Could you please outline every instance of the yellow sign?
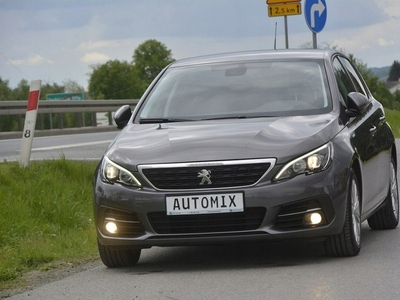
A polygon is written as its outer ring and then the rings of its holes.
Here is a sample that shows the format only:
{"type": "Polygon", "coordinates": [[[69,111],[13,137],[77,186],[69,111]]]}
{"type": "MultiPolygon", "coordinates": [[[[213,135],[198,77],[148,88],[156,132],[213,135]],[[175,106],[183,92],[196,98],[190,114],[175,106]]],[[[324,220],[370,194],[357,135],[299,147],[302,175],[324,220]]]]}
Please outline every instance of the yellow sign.
{"type": "Polygon", "coordinates": [[[289,4],[273,5],[269,5],[268,8],[268,13],[269,17],[276,17],[292,15],[301,15],[302,13],[301,5],[302,4],[299,3],[295,4],[289,4]]]}
{"type": "Polygon", "coordinates": [[[301,0],[268,0],[266,1],[268,5],[273,4],[282,4],[296,2],[301,2],[301,0]]]}

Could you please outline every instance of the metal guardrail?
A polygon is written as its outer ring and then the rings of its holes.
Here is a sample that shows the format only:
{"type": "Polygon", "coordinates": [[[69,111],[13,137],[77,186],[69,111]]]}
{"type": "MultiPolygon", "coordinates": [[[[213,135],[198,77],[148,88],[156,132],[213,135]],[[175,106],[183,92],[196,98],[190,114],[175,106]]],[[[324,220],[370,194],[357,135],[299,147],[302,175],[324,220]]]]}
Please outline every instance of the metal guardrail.
{"type": "MultiPolygon", "coordinates": [[[[116,111],[121,105],[129,104],[133,110],[139,100],[137,99],[119,99],[117,100],[90,100],[68,101],[61,101],[39,100],[38,116],[38,129],[35,134],[35,136],[41,136],[61,134],[69,134],[71,131],[77,133],[99,131],[106,131],[116,129],[112,122],[112,113],[116,111]],[[92,114],[90,126],[82,125],[82,118],[78,117],[76,127],[72,128],[64,129],[63,118],[63,113],[74,113],[78,114],[85,113],[90,113],[92,114]],[[59,114],[58,123],[58,129],[44,129],[43,118],[43,114],[59,114]],[[97,127],[96,113],[104,112],[108,114],[108,126],[101,126],[97,127]]],[[[18,120],[18,131],[8,132],[0,132],[0,139],[21,137],[23,129],[24,119],[27,107],[27,100],[23,100],[19,101],[0,101],[0,123],[2,116],[16,115],[18,120]]]]}

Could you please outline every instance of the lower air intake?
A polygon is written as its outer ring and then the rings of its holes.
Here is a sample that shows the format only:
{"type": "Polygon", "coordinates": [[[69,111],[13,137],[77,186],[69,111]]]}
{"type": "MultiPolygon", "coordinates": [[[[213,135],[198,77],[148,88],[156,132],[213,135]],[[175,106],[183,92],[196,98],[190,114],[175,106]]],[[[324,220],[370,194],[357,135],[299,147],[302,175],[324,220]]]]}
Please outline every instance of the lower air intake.
{"type": "Polygon", "coordinates": [[[266,210],[265,208],[246,208],[244,212],[236,213],[206,214],[169,216],[164,212],[149,213],[148,217],[155,232],[159,234],[179,234],[202,233],[229,232],[254,230],[260,227],[265,216],[266,210]]]}

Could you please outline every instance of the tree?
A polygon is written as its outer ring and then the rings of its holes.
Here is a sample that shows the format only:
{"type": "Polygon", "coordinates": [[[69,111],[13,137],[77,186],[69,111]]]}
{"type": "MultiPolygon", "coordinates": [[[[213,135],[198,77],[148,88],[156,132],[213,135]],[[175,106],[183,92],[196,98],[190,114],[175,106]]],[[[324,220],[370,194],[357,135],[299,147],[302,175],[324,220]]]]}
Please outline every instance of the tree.
{"type": "MultiPolygon", "coordinates": [[[[27,100],[29,93],[29,86],[27,80],[21,80],[16,88],[12,89],[8,88],[8,81],[2,82],[4,81],[0,80],[0,97],[3,100],[27,100]],[[2,97],[2,91],[5,91],[5,98],[2,97]]],[[[0,131],[9,131],[18,130],[18,120],[19,116],[15,115],[2,115],[0,118],[0,131]]]]}
{"type": "Polygon", "coordinates": [[[140,82],[135,70],[132,65],[125,61],[111,60],[104,64],[91,67],[93,70],[90,75],[89,84],[89,95],[94,99],[133,99],[138,98],[142,95],[139,90],[140,82]]]}
{"type": "Polygon", "coordinates": [[[399,81],[400,77],[400,62],[396,60],[392,65],[390,70],[388,80],[386,81],[399,81]]]}
{"type": "MultiPolygon", "coordinates": [[[[321,43],[323,44],[318,44],[317,47],[319,49],[337,49],[337,46],[330,47],[332,46],[328,43],[326,42],[321,43]]],[[[299,48],[312,49],[314,48],[313,42],[311,41],[307,42],[306,42],[300,45],[299,48]]]]}
{"type": "Polygon", "coordinates": [[[394,98],[390,92],[383,81],[379,80],[379,79],[368,67],[366,63],[361,60],[356,58],[353,54],[348,54],[349,58],[356,67],[364,79],[371,92],[376,99],[382,103],[385,107],[390,109],[397,108],[398,105],[393,104],[394,98]]]}
{"type": "Polygon", "coordinates": [[[148,40],[143,43],[134,51],[132,64],[125,61],[111,60],[103,64],[92,66],[92,70],[90,74],[89,85],[89,96],[93,99],[136,99],[140,97],[151,82],[158,74],[162,69],[174,60],[171,55],[171,51],[163,44],[155,40],[148,40]]]}
{"type": "Polygon", "coordinates": [[[28,98],[30,86],[27,80],[23,79],[18,83],[17,87],[13,89],[10,96],[12,98],[9,100],[27,100],[28,98]]]}
{"type": "Polygon", "coordinates": [[[154,39],[150,39],[138,46],[134,52],[132,64],[133,63],[138,73],[139,78],[141,79],[146,86],[159,74],[161,70],[175,60],[172,57],[171,51],[162,43],[154,39]]]}
{"type": "Polygon", "coordinates": [[[393,96],[393,105],[392,109],[399,110],[400,110],[400,91],[396,91],[393,96]]]}
{"type": "MultiPolygon", "coordinates": [[[[0,132],[9,131],[14,130],[12,129],[17,128],[17,120],[14,116],[10,115],[0,115],[0,132]]],[[[12,91],[9,87],[8,84],[9,84],[8,80],[4,80],[0,77],[0,101],[9,100],[11,100],[10,97],[12,91]]]]}
{"type": "Polygon", "coordinates": [[[65,80],[63,81],[64,91],[66,93],[75,93],[84,92],[84,88],[75,81],[68,79],[70,80],[65,80]]]}
{"type": "Polygon", "coordinates": [[[4,80],[0,78],[0,100],[11,100],[9,99],[11,92],[11,90],[8,85],[9,84],[8,80],[4,80]]]}
{"type": "MultiPolygon", "coordinates": [[[[28,81],[24,79],[22,79],[17,86],[17,87],[12,90],[9,96],[9,100],[27,100],[29,95],[30,85],[28,81]]],[[[53,83],[51,84],[42,82],[40,95],[40,99],[42,100],[46,99],[46,94],[57,93],[63,93],[64,91],[64,86],[53,83]]]]}
{"type": "Polygon", "coordinates": [[[59,85],[55,83],[49,84],[51,83],[44,83],[42,82],[41,88],[40,99],[42,100],[46,99],[46,95],[49,94],[64,93],[64,89],[65,89],[63,85],[59,85]]]}

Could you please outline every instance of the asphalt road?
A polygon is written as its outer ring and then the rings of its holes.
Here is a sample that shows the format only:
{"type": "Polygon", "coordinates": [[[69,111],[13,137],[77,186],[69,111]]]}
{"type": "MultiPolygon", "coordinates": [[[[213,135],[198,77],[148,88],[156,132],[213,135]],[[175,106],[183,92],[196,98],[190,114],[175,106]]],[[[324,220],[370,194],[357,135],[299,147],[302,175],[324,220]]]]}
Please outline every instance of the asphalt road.
{"type": "MultiPolygon", "coordinates": [[[[155,248],[143,250],[140,261],[135,267],[120,269],[108,269],[100,263],[93,268],[9,298],[10,299],[177,299],[314,299],[400,299],[400,258],[400,228],[386,231],[373,231],[363,222],[362,233],[362,250],[358,256],[350,258],[326,258],[321,242],[294,241],[269,242],[238,245],[210,246],[197,247],[155,248]]],[[[33,159],[57,158],[61,153],[70,159],[99,159],[108,143],[117,133],[103,133],[98,136],[92,135],[78,136],[63,136],[54,144],[47,138],[38,138],[34,143],[32,154],[33,159]],[[69,148],[61,148],[62,144],[69,148]]],[[[1,161],[20,158],[14,140],[0,141],[0,155],[1,161]]]]}
{"type": "MultiPolygon", "coordinates": [[[[119,131],[113,131],[109,132],[101,132],[82,134],[53,136],[33,138],[31,154],[31,160],[58,159],[63,156],[72,160],[100,160],[106,148],[114,139],[118,135],[119,131]]],[[[0,140],[0,162],[7,161],[19,161],[20,157],[21,143],[22,143],[21,139],[9,139],[7,140],[0,140]]]]}
{"type": "Polygon", "coordinates": [[[11,299],[102,299],[218,299],[316,299],[400,299],[400,262],[398,254],[400,250],[400,229],[388,231],[372,231],[363,225],[363,249],[357,257],[347,258],[326,258],[320,241],[309,243],[296,241],[274,242],[239,245],[169,248],[154,248],[142,251],[142,256],[137,266],[123,269],[108,269],[101,265],[96,267],[10,298],[11,299]]]}

